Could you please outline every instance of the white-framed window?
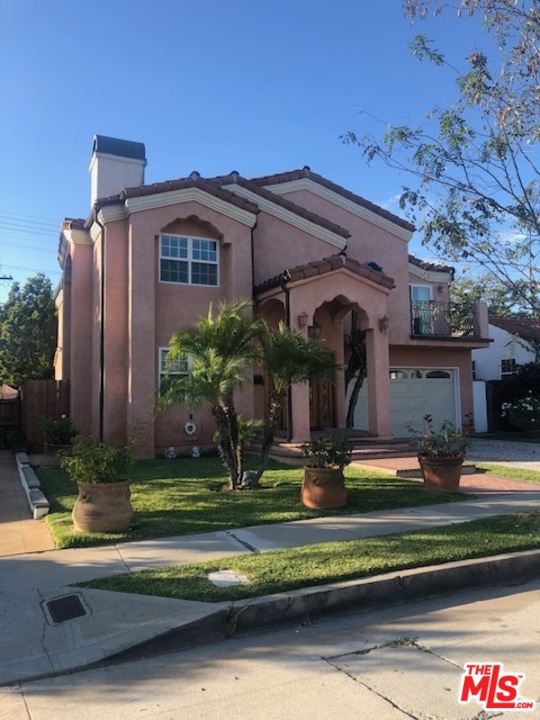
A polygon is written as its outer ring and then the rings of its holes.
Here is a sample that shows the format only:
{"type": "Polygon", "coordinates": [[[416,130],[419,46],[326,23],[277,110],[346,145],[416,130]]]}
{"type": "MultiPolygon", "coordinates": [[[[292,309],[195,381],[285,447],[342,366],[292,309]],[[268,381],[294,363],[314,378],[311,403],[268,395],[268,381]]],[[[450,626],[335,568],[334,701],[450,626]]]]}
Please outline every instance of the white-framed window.
{"type": "Polygon", "coordinates": [[[160,282],[209,286],[218,286],[219,281],[218,264],[219,259],[218,242],[210,239],[176,235],[160,235],[160,282]]]}
{"type": "Polygon", "coordinates": [[[501,359],[501,376],[514,375],[517,371],[517,366],[515,358],[510,358],[508,359],[501,359]]]}
{"type": "Polygon", "coordinates": [[[170,361],[169,357],[170,347],[159,347],[159,375],[158,382],[160,390],[163,390],[166,386],[168,380],[171,376],[175,377],[185,376],[189,374],[191,369],[191,365],[190,358],[186,357],[177,357],[170,361]]]}

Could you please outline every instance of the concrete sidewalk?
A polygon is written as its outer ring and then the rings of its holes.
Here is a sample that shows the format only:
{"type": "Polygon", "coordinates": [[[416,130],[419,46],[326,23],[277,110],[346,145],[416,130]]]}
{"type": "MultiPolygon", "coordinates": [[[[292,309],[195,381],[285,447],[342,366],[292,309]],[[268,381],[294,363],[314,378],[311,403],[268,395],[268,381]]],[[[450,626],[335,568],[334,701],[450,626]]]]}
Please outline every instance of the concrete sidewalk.
{"type": "MultiPolygon", "coordinates": [[[[201,603],[74,588],[69,585],[98,577],[171,565],[336,540],[344,540],[456,523],[510,512],[536,510],[540,505],[540,487],[520,483],[525,488],[483,493],[474,500],[432,506],[292,522],[220,532],[72,550],[51,550],[7,556],[0,559],[0,684],[13,684],[19,681],[71,671],[123,654],[148,654],[231,636],[246,630],[311,619],[327,612],[397,603],[469,586],[523,580],[540,572],[540,551],[452,564],[439,568],[424,568],[367,579],[296,591],[237,603],[201,603]]],[[[3,483],[5,462],[0,469],[3,483]]]]}

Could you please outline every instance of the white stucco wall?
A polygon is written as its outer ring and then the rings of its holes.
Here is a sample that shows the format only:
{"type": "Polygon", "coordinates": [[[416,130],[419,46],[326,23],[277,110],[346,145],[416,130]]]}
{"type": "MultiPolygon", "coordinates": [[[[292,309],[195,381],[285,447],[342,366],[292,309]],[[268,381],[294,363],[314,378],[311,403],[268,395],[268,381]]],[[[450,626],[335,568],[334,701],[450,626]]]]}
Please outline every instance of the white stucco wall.
{"type": "Polygon", "coordinates": [[[525,349],[523,340],[518,340],[511,334],[491,324],[489,326],[489,336],[493,341],[488,348],[475,350],[472,353],[472,358],[475,364],[475,380],[497,380],[501,379],[501,360],[515,358],[517,365],[533,362],[535,358],[534,351],[525,349]]]}

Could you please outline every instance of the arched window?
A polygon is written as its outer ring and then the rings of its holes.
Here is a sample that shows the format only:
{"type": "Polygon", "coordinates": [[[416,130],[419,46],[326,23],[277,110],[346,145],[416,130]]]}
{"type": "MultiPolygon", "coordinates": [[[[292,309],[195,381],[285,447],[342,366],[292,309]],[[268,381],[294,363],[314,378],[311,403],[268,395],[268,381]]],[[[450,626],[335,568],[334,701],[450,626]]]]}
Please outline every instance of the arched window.
{"type": "Polygon", "coordinates": [[[408,373],[404,370],[398,369],[394,369],[389,371],[389,376],[391,380],[401,379],[405,379],[408,378],[408,373]]]}
{"type": "Polygon", "coordinates": [[[428,379],[450,379],[451,377],[450,373],[446,371],[440,370],[434,370],[434,371],[427,372],[425,377],[428,379]]]}

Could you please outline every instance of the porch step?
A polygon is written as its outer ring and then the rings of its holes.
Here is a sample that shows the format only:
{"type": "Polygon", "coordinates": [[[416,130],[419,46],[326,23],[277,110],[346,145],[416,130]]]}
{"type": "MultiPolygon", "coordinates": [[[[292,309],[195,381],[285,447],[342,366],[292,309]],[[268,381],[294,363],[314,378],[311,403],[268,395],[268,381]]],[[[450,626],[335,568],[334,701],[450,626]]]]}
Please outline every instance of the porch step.
{"type": "MultiPolygon", "coordinates": [[[[352,447],[352,460],[357,461],[373,459],[415,457],[416,453],[412,447],[408,440],[388,438],[348,436],[352,447]]],[[[303,443],[297,443],[280,441],[273,444],[271,456],[277,459],[282,458],[294,458],[300,460],[303,458],[301,448],[303,443]]]]}

